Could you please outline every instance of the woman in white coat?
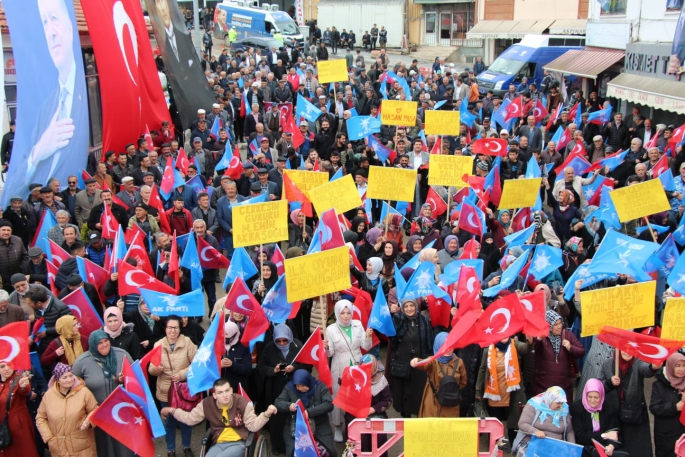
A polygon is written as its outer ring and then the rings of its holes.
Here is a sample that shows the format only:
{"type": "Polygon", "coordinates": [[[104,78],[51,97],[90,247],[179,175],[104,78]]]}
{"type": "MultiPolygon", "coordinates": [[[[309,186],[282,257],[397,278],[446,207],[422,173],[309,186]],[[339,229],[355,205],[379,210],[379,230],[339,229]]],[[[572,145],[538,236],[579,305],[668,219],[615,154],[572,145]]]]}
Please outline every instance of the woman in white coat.
{"type": "MultiPolygon", "coordinates": [[[[361,349],[368,350],[372,348],[372,329],[364,330],[362,323],[358,320],[352,319],[354,306],[349,300],[341,300],[336,303],[334,311],[336,319],[336,323],[329,325],[326,330],[326,338],[323,342],[327,356],[332,358],[330,363],[333,381],[333,396],[335,397],[340,387],[338,380],[342,377],[343,369],[352,365],[357,365],[362,356],[361,349]]],[[[343,443],[343,436],[342,429],[345,423],[344,412],[336,406],[331,415],[332,421],[335,428],[334,441],[343,443]]]]}

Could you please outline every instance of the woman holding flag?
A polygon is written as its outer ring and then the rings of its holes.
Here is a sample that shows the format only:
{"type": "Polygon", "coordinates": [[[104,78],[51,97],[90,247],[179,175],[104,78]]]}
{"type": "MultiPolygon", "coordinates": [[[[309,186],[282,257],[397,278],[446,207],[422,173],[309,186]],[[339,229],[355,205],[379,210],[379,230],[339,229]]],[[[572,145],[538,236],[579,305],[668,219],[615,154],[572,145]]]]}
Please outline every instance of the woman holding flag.
{"type": "Polygon", "coordinates": [[[656,381],[652,386],[652,392],[649,409],[654,416],[654,433],[655,457],[675,457],[675,443],[685,432],[685,426],[680,420],[685,402],[685,355],[677,352],[668,357],[664,368],[656,374],[656,381]]]}

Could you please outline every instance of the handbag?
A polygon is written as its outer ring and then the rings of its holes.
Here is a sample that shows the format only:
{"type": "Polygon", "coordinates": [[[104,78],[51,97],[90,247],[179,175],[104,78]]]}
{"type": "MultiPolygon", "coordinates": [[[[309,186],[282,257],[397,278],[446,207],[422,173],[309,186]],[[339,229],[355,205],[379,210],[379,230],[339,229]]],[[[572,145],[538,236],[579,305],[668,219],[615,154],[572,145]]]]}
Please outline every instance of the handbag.
{"type": "MultiPolygon", "coordinates": [[[[194,395],[191,394],[188,387],[187,382],[172,382],[168,392],[168,400],[169,406],[186,411],[192,411],[203,399],[202,393],[198,393],[194,395]]],[[[167,355],[172,372],[174,371],[169,353],[167,351],[167,355]]]]}
{"type": "Polygon", "coordinates": [[[6,414],[1,424],[0,422],[0,449],[4,449],[8,447],[12,443],[12,439],[8,423],[8,416],[11,404],[11,400],[13,391],[16,384],[19,378],[15,377],[10,386],[10,389],[6,404],[6,414]]]}
{"type": "Polygon", "coordinates": [[[631,424],[638,424],[642,423],[643,419],[644,403],[637,405],[630,405],[622,402],[619,406],[619,418],[622,423],[631,424]]]}
{"type": "Polygon", "coordinates": [[[390,364],[390,374],[395,377],[404,378],[408,378],[410,373],[410,367],[409,363],[403,362],[398,361],[393,359],[390,364]]]}

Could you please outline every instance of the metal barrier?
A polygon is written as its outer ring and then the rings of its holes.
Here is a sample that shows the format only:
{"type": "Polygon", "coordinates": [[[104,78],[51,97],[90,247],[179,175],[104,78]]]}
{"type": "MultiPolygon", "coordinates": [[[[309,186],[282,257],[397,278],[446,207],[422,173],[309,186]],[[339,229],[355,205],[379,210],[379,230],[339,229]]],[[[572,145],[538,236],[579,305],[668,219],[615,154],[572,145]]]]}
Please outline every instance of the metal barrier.
{"type": "MultiPolygon", "coordinates": [[[[348,445],[352,453],[359,457],[379,457],[404,437],[404,419],[355,419],[348,426],[348,445]],[[372,435],[370,452],[361,452],[361,436],[363,435],[372,435]],[[382,445],[378,445],[378,435],[385,435],[387,439],[382,445]]],[[[502,457],[503,453],[499,446],[504,436],[504,428],[502,423],[494,418],[480,418],[478,422],[478,436],[488,434],[488,450],[476,453],[478,457],[502,457]]],[[[404,457],[404,451],[397,456],[404,457]]]]}

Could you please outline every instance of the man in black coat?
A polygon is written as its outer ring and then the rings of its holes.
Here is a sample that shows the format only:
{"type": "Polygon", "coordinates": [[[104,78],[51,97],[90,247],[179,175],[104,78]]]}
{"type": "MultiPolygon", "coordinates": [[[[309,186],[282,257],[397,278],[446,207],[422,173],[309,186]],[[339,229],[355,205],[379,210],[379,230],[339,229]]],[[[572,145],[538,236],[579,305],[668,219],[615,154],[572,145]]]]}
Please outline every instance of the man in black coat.
{"type": "Polygon", "coordinates": [[[614,121],[607,123],[602,133],[602,135],[610,146],[616,151],[629,149],[630,143],[630,134],[628,126],[623,121],[621,112],[614,115],[614,121]]]}
{"type": "Polygon", "coordinates": [[[103,190],[100,195],[103,202],[102,204],[92,209],[87,224],[89,229],[92,230],[102,231],[101,217],[104,210],[104,205],[109,206],[113,216],[121,226],[126,227],[128,226],[128,220],[129,220],[126,209],[122,206],[112,202],[112,194],[110,190],[103,190]]]}
{"type": "Polygon", "coordinates": [[[47,277],[48,273],[47,266],[46,257],[41,248],[36,245],[28,250],[28,259],[23,262],[21,267],[22,273],[28,276],[39,274],[47,277]]]}
{"type": "Polygon", "coordinates": [[[71,274],[67,279],[67,287],[63,288],[58,296],[60,300],[80,288],[83,287],[85,293],[88,297],[95,310],[101,319],[105,320],[104,317],[102,303],[97,290],[93,284],[85,282],[83,280],[79,274],[71,274]]]}
{"type": "Polygon", "coordinates": [[[22,205],[23,201],[20,196],[15,196],[10,199],[10,206],[6,208],[3,214],[3,218],[11,223],[13,228],[13,232],[21,239],[25,246],[27,246],[31,240],[29,236],[29,231],[30,215],[22,205]]]}
{"type": "Polygon", "coordinates": [[[41,356],[51,341],[58,337],[55,326],[57,321],[60,317],[72,314],[68,306],[61,301],[47,294],[45,289],[41,288],[30,288],[26,294],[26,301],[29,306],[34,309],[35,317],[37,319],[43,318],[45,330],[37,334],[35,338],[40,338],[40,343],[37,349],[38,354],[41,356]]]}

